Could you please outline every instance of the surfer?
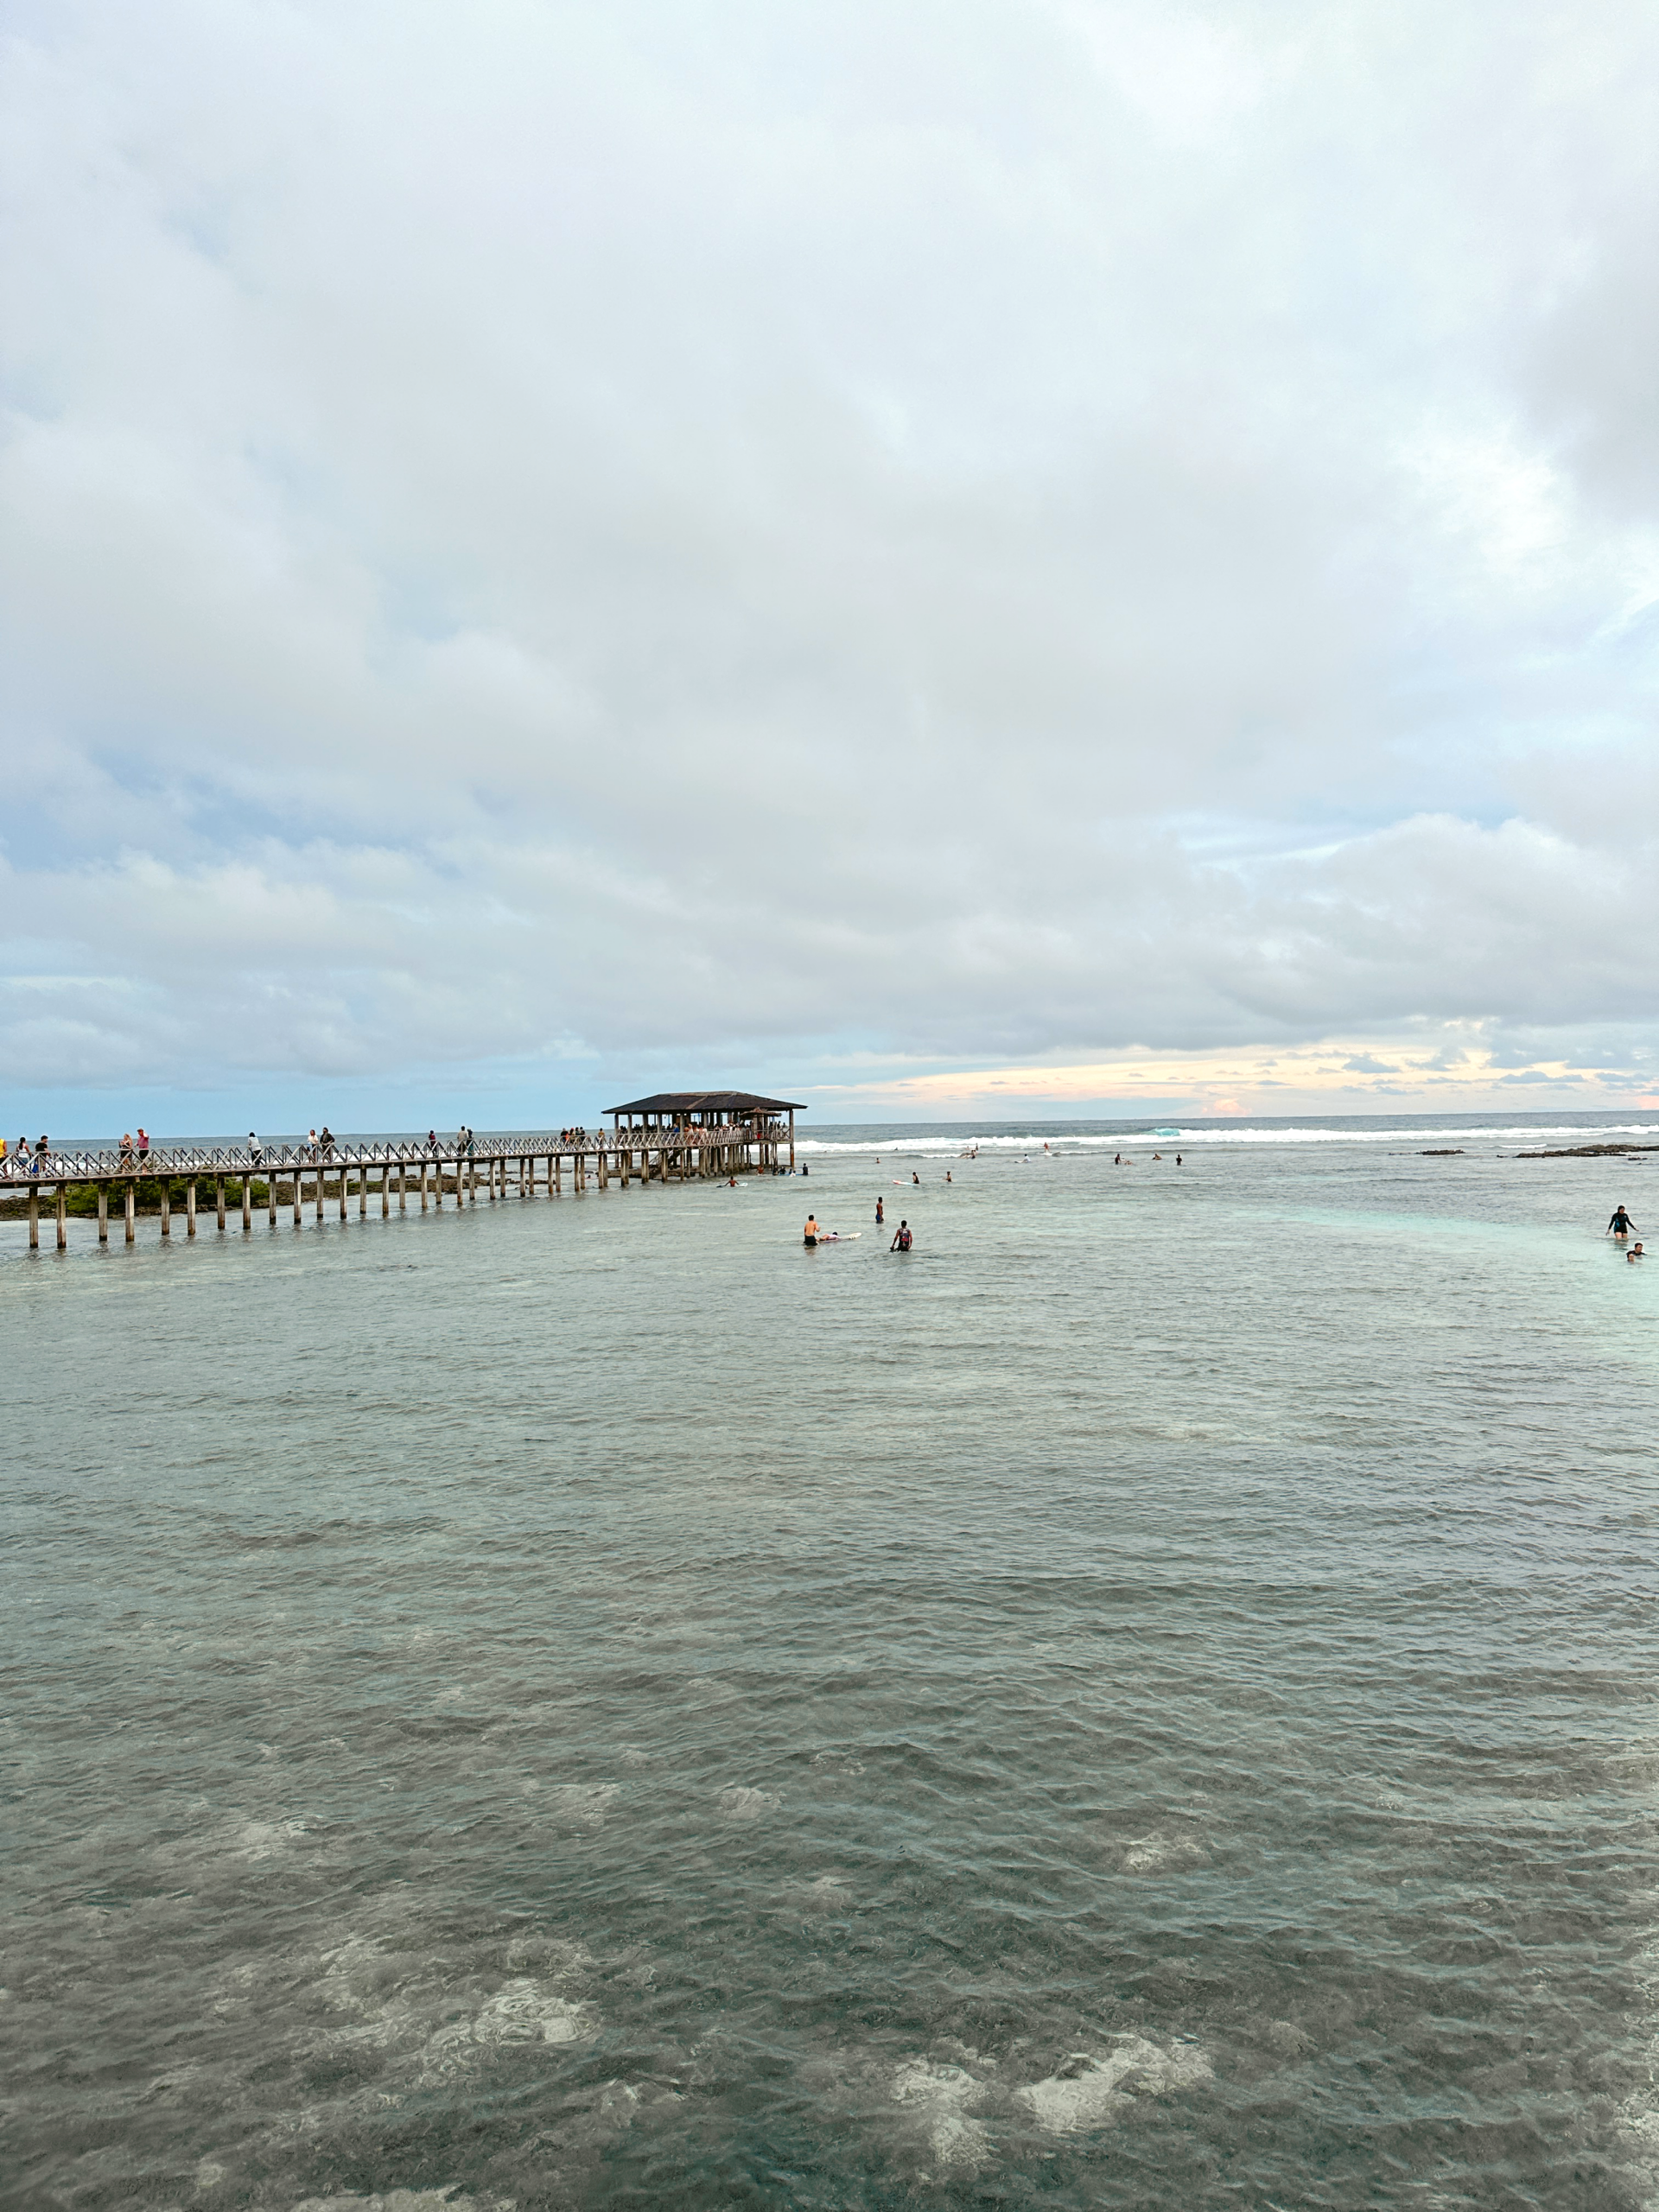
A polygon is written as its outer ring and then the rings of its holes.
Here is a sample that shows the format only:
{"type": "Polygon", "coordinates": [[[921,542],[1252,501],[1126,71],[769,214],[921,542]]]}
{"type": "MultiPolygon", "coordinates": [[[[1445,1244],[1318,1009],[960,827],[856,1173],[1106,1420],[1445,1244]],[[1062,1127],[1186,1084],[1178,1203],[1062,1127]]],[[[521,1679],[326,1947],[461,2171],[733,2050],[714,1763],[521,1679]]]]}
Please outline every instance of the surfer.
{"type": "Polygon", "coordinates": [[[912,1182],[913,1185],[919,1186],[919,1178],[918,1174],[916,1171],[912,1171],[912,1182]]]}
{"type": "Polygon", "coordinates": [[[894,1250],[907,1252],[912,1249],[912,1233],[909,1230],[906,1221],[902,1220],[889,1249],[890,1252],[894,1250]]]}
{"type": "Polygon", "coordinates": [[[1622,1202],[1615,1209],[1605,1234],[1610,1234],[1621,1240],[1631,1233],[1635,1226],[1622,1202]]]}
{"type": "Polygon", "coordinates": [[[809,1248],[815,1248],[818,1241],[820,1233],[815,1216],[810,1213],[805,1223],[804,1231],[804,1244],[809,1248]]]}

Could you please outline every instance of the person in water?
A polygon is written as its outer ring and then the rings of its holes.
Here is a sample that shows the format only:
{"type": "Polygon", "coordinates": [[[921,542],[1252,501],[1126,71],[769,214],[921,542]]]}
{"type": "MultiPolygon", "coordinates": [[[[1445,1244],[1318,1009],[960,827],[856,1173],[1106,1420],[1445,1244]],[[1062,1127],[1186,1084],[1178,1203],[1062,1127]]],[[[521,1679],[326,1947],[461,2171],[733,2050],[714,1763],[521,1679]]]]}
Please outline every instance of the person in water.
{"type": "Polygon", "coordinates": [[[1634,1224],[1622,1202],[1616,1208],[1610,1220],[1607,1230],[1604,1234],[1611,1234],[1617,1238],[1622,1238],[1630,1234],[1634,1228],[1634,1224]]]}
{"type": "Polygon", "coordinates": [[[815,1247],[819,1239],[820,1232],[815,1216],[810,1213],[805,1223],[804,1231],[804,1244],[810,1248],[815,1247]]]}
{"type": "Polygon", "coordinates": [[[1627,1255],[1627,1262],[1632,1262],[1644,1257],[1643,1243],[1639,1239],[1634,1244],[1631,1249],[1627,1255]]]}
{"type": "Polygon", "coordinates": [[[875,1222],[878,1226],[884,1225],[885,1220],[883,1198],[879,1195],[876,1201],[875,1212],[875,1222]]]}
{"type": "Polygon", "coordinates": [[[913,1185],[919,1186],[919,1176],[917,1172],[912,1171],[912,1181],[913,1185]]]}
{"type": "Polygon", "coordinates": [[[911,1250],[912,1244],[912,1235],[905,1220],[901,1219],[901,1223],[888,1249],[906,1252],[911,1250]]]}

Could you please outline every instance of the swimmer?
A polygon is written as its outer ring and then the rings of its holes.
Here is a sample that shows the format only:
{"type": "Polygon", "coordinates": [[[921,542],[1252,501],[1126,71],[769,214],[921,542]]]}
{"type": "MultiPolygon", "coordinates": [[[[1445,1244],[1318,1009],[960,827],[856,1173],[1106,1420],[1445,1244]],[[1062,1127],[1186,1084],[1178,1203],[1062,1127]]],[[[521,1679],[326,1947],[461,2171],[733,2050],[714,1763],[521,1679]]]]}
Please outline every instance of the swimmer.
{"type": "Polygon", "coordinates": [[[951,1184],[953,1179],[951,1172],[948,1168],[945,1178],[947,1185],[951,1184]]]}
{"type": "Polygon", "coordinates": [[[912,1181],[913,1185],[919,1185],[919,1177],[918,1173],[912,1170],[912,1181]]]}
{"type": "Polygon", "coordinates": [[[1114,1165],[1122,1165],[1121,1152],[1115,1154],[1114,1165]]]}
{"type": "Polygon", "coordinates": [[[1153,1158],[1154,1161],[1160,1161],[1162,1157],[1160,1154],[1154,1153],[1153,1158]]]}
{"type": "Polygon", "coordinates": [[[912,1244],[912,1234],[908,1228],[907,1222],[902,1220],[889,1249],[890,1252],[894,1250],[907,1252],[911,1250],[912,1244]]]}
{"type": "Polygon", "coordinates": [[[1179,1168],[1183,1165],[1182,1156],[1179,1153],[1176,1156],[1175,1163],[1179,1168]]]}
{"type": "Polygon", "coordinates": [[[809,1214],[804,1227],[804,1245],[808,1248],[815,1248],[818,1241],[820,1231],[814,1215],[809,1214]]]}
{"type": "Polygon", "coordinates": [[[1627,1255],[1627,1262],[1632,1262],[1644,1257],[1643,1243],[1639,1239],[1634,1244],[1632,1249],[1627,1255]]]}
{"type": "Polygon", "coordinates": [[[1609,1234],[1620,1240],[1630,1235],[1634,1228],[1634,1224],[1622,1202],[1617,1206],[1604,1234],[1609,1234]]]}

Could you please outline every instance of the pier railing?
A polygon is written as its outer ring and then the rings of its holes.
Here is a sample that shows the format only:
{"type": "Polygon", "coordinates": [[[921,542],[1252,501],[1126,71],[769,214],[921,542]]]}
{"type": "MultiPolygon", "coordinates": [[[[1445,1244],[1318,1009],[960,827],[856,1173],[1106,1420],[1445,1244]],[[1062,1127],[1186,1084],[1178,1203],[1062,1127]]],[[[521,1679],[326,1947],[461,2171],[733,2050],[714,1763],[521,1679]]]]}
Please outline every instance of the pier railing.
{"type": "Polygon", "coordinates": [[[152,1147],[140,1153],[136,1147],[9,1154],[0,1164],[0,1188],[45,1184],[221,1175],[267,1177],[365,1166],[468,1165],[533,1160],[609,1157],[626,1152],[678,1154],[776,1143],[785,1133],[778,1128],[732,1124],[690,1128],[657,1127],[613,1131],[583,1131],[569,1136],[551,1133],[460,1140],[276,1144],[258,1147],[152,1147]]]}

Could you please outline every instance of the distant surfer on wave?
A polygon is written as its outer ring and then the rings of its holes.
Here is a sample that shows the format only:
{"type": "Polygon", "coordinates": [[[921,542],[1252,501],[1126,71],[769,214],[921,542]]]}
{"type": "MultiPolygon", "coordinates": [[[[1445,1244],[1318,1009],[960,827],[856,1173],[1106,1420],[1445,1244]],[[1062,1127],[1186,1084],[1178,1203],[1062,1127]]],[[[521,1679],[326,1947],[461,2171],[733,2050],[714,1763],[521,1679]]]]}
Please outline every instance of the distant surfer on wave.
{"type": "Polygon", "coordinates": [[[1622,1202],[1616,1208],[1610,1220],[1607,1230],[1604,1234],[1611,1234],[1617,1239],[1623,1239],[1632,1232],[1634,1224],[1622,1202]]]}

